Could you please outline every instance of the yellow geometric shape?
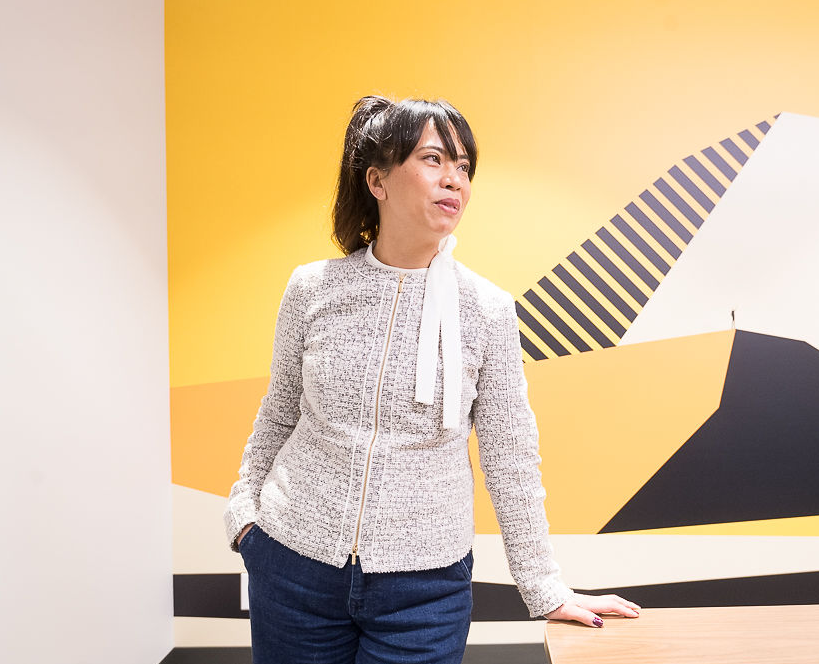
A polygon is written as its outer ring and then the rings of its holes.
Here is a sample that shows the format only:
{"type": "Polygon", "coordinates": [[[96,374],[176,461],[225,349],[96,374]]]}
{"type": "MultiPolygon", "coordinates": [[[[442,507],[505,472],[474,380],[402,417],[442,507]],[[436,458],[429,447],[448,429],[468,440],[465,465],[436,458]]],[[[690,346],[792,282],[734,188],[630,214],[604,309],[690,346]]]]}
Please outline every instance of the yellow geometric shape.
{"type": "Polygon", "coordinates": [[[733,341],[733,330],[617,347],[525,364],[530,402],[538,420],[544,486],[548,492],[547,514],[554,533],[575,534],[597,533],[719,406],[733,341]]]}
{"type": "Polygon", "coordinates": [[[172,483],[227,497],[233,483],[237,480],[242,453],[262,398],[268,387],[268,377],[172,388],[170,392],[172,473],[172,483]]]}
{"type": "Polygon", "coordinates": [[[739,522],[720,523],[620,532],[616,534],[687,535],[717,535],[750,536],[819,536],[819,516],[806,516],[802,517],[781,518],[739,522]]]}

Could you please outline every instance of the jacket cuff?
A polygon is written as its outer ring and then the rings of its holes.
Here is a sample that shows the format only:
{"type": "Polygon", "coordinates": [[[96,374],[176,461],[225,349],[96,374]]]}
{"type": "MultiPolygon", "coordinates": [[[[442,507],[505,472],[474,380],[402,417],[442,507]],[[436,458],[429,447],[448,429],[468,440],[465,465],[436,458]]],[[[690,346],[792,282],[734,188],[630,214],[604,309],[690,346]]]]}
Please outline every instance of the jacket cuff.
{"type": "Polygon", "coordinates": [[[540,586],[526,591],[521,591],[522,598],[527,607],[532,618],[544,617],[574,597],[574,591],[558,580],[547,582],[540,586]]]}
{"type": "Polygon", "coordinates": [[[224,521],[230,549],[235,552],[240,552],[236,543],[236,539],[245,526],[256,521],[256,515],[254,511],[249,510],[245,510],[235,513],[228,507],[224,513],[224,521]]]}

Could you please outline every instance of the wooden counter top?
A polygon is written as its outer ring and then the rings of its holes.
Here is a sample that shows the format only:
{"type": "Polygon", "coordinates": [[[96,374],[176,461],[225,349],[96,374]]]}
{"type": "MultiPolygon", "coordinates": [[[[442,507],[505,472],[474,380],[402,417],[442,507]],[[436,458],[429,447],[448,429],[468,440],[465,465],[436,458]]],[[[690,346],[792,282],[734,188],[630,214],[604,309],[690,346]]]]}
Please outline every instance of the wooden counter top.
{"type": "Polygon", "coordinates": [[[604,614],[604,628],[593,628],[570,622],[547,620],[546,631],[547,662],[554,664],[632,664],[651,663],[674,664],[706,664],[712,662],[723,664],[819,664],[819,605],[677,608],[642,609],[639,618],[633,619],[604,614]]]}

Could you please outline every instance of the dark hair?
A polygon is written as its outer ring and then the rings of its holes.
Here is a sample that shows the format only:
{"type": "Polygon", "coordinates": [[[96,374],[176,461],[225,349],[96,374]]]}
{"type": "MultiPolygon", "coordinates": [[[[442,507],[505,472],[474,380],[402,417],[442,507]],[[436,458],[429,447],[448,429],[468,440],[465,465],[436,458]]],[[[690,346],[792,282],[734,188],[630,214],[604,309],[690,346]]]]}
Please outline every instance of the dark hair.
{"type": "Polygon", "coordinates": [[[377,202],[366,183],[366,172],[370,166],[385,170],[405,162],[416,146],[428,122],[431,118],[447,153],[453,160],[457,159],[457,149],[449,126],[450,122],[469,157],[468,176],[471,182],[475,173],[477,157],[477,147],[470,127],[461,114],[445,100],[406,99],[395,103],[384,96],[364,96],[354,105],[352,116],[345,134],[344,146],[332,215],[333,228],[332,239],[346,255],[366,246],[378,237],[379,217],[377,202]]]}

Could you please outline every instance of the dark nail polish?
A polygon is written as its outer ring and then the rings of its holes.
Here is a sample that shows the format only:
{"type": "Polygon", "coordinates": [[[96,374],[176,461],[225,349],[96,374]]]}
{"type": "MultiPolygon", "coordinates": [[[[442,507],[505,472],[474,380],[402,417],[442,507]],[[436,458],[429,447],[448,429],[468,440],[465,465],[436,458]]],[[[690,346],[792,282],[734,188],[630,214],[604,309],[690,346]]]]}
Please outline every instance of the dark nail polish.
{"type": "Polygon", "coordinates": [[[603,625],[603,620],[599,617],[595,617],[593,620],[594,625],[597,627],[602,627],[603,625]]]}

